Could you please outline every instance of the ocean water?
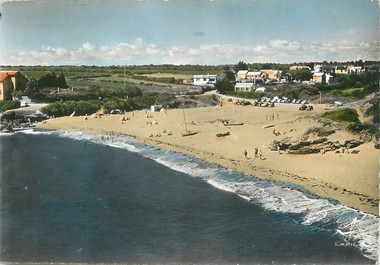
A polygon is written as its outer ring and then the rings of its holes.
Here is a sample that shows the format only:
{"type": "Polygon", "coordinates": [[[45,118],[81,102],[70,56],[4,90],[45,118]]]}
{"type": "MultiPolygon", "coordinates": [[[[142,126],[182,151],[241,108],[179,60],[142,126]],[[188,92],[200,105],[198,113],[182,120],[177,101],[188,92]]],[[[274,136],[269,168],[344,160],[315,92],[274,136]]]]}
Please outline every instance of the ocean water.
{"type": "Polygon", "coordinates": [[[108,136],[104,137],[68,132],[28,132],[0,136],[0,262],[76,262],[95,263],[227,264],[374,264],[377,259],[378,218],[346,207],[338,203],[315,197],[292,185],[264,181],[237,173],[222,167],[191,157],[142,145],[122,136],[108,136]]]}

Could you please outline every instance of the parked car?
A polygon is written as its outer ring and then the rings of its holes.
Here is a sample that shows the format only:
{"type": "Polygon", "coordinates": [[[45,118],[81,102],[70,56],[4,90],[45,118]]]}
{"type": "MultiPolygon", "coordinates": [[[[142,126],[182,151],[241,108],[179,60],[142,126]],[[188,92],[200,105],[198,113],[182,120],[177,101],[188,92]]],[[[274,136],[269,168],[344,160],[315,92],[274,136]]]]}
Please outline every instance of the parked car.
{"type": "Polygon", "coordinates": [[[304,111],[309,111],[313,110],[313,106],[312,105],[308,105],[304,104],[300,106],[299,109],[299,110],[304,111]]]}

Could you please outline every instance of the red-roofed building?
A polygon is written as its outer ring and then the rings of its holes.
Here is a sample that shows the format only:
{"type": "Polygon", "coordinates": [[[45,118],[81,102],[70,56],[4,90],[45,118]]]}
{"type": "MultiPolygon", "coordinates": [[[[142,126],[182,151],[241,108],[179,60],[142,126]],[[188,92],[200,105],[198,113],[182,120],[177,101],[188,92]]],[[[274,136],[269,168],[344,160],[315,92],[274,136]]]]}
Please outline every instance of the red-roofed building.
{"type": "Polygon", "coordinates": [[[12,98],[13,84],[10,76],[9,75],[1,74],[0,75],[0,100],[11,100],[12,98]]]}
{"type": "Polygon", "coordinates": [[[19,71],[0,71],[0,100],[11,100],[12,98],[12,94],[14,90],[20,91],[24,91],[26,88],[27,84],[29,80],[24,74],[19,71]]]}

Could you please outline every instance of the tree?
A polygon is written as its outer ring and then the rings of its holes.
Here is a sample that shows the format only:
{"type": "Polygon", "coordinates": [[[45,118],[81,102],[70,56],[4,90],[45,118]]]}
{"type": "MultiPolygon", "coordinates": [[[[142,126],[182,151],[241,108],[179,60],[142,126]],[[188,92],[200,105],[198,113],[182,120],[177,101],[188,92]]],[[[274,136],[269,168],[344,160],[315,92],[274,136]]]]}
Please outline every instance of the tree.
{"type": "Polygon", "coordinates": [[[238,72],[240,70],[248,70],[248,65],[242,61],[239,61],[237,65],[236,64],[234,68],[235,72],[238,72]]]}
{"type": "Polygon", "coordinates": [[[215,87],[220,93],[223,93],[227,91],[233,91],[234,89],[234,84],[232,83],[227,79],[222,79],[224,80],[218,81],[216,82],[215,87]]]}
{"type": "Polygon", "coordinates": [[[310,71],[306,70],[300,70],[296,71],[291,71],[290,74],[293,78],[294,79],[296,80],[307,81],[311,79],[312,79],[312,75],[310,71]]]}
{"type": "Polygon", "coordinates": [[[61,73],[59,77],[58,77],[56,81],[56,85],[61,88],[66,88],[68,87],[66,81],[65,77],[63,73],[61,73]]]}
{"type": "Polygon", "coordinates": [[[236,82],[235,81],[236,78],[234,73],[232,72],[234,71],[232,71],[228,69],[229,70],[225,70],[224,73],[225,74],[227,79],[230,81],[236,82]]]}
{"type": "Polygon", "coordinates": [[[32,77],[27,83],[26,87],[26,91],[31,93],[32,92],[37,91],[39,87],[38,86],[38,80],[32,77]]]}

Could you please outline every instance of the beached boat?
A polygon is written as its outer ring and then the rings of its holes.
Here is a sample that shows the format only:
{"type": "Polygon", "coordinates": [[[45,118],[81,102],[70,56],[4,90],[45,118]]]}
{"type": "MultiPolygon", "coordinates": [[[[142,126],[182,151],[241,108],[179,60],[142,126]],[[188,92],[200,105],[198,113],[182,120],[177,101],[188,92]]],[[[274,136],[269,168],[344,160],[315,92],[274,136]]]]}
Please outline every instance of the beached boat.
{"type": "Polygon", "coordinates": [[[198,134],[198,132],[194,132],[188,131],[185,133],[180,134],[184,137],[186,136],[190,136],[198,134]]]}
{"type": "Polygon", "coordinates": [[[184,109],[183,108],[184,122],[185,126],[185,130],[186,132],[181,134],[183,137],[190,136],[198,134],[198,132],[190,131],[187,129],[187,125],[185,113],[184,109]]]}
{"type": "Polygon", "coordinates": [[[239,126],[244,125],[243,121],[242,123],[236,123],[227,122],[223,123],[224,125],[225,126],[239,126]]]}
{"type": "Polygon", "coordinates": [[[274,127],[276,125],[272,124],[267,125],[261,127],[264,129],[269,128],[271,127],[274,127]]]}
{"type": "Polygon", "coordinates": [[[215,135],[218,137],[223,137],[231,135],[230,134],[229,130],[228,132],[218,133],[215,135]]]}

